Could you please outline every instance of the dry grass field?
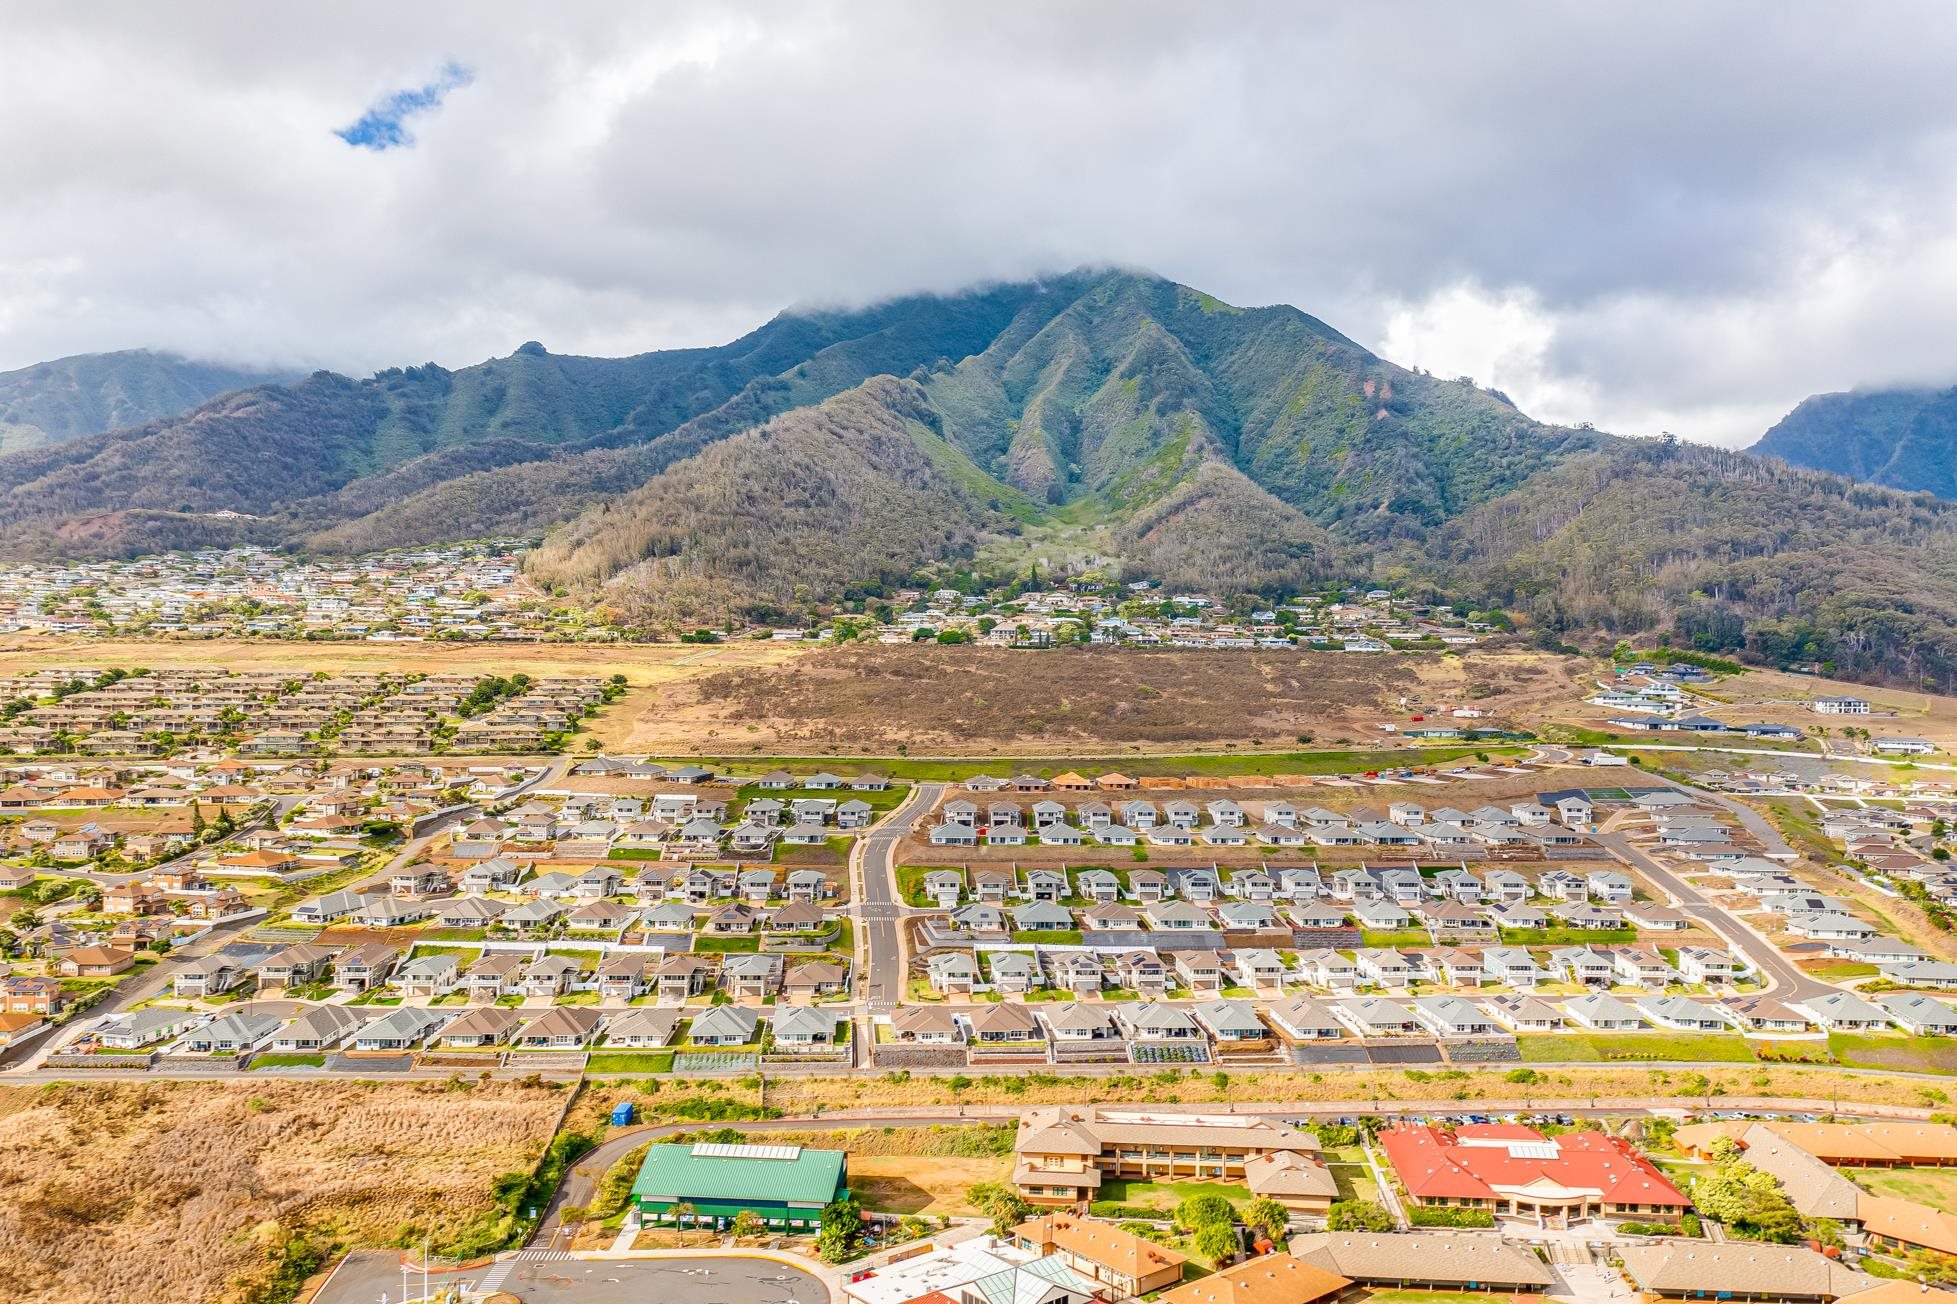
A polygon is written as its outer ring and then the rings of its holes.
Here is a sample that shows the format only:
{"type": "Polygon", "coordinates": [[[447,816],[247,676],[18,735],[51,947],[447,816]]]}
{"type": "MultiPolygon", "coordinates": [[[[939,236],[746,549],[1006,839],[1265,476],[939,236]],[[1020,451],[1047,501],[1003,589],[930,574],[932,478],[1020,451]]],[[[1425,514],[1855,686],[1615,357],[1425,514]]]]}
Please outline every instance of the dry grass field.
{"type": "Polygon", "coordinates": [[[625,674],[629,691],[588,728],[607,749],[624,748],[641,729],[641,718],[657,718],[666,687],[725,671],[777,667],[803,654],[797,645],[749,641],[717,645],[608,645],[442,643],[395,644],[241,640],[163,641],[15,637],[0,641],[0,675],[47,666],[158,667],[215,665],[237,670],[290,668],[296,671],[508,674],[521,671],[536,676],[625,674]]]}
{"type": "Polygon", "coordinates": [[[452,1090],[440,1083],[284,1082],[255,1083],[62,1084],[0,1090],[0,1283],[8,1304],[59,1304],[98,1299],[213,1301],[228,1304],[253,1300],[276,1272],[283,1249],[295,1236],[317,1245],[390,1244],[406,1236],[451,1236],[489,1209],[494,1179],[536,1163],[564,1101],[563,1091],[501,1082],[452,1090]]]}
{"type": "Polygon", "coordinates": [[[1710,687],[1709,695],[1726,707],[1713,713],[1725,720],[1759,720],[1789,724],[1805,730],[1818,725],[1837,735],[1842,725],[1866,728],[1876,737],[1897,735],[1928,738],[1947,751],[1957,748],[1957,699],[1912,690],[1864,685],[1772,670],[1752,669],[1710,687]],[[1852,718],[1816,715],[1806,706],[1813,698],[1851,695],[1871,702],[1872,715],[1852,718]]]}
{"type": "MultiPolygon", "coordinates": [[[[1369,1112],[1392,1111],[1395,1101],[1532,1101],[1539,1105],[1664,1100],[1711,1092],[1710,1099],[1764,1097],[1941,1108],[1948,1103],[1925,1093],[1950,1085],[1933,1079],[1913,1081],[1843,1072],[1829,1067],[1742,1063],[1701,1070],[1652,1068],[1628,1063],[1565,1067],[1534,1067],[1537,1077],[1524,1085],[1507,1080],[1512,1064],[1481,1070],[1427,1069],[1416,1079],[1403,1070],[1300,1072],[1138,1070],[1089,1080],[1040,1072],[968,1078],[906,1074],[858,1074],[845,1079],[769,1079],[766,1104],[793,1116],[817,1110],[1003,1105],[1019,1108],[1090,1100],[1123,1104],[1227,1106],[1255,1102],[1371,1102],[1369,1112]]],[[[738,1083],[714,1094],[729,1101],[754,1103],[754,1093],[738,1083]]],[[[658,1115],[663,1100],[680,1098],[663,1092],[641,1102],[649,1117],[658,1115]]]]}
{"type": "Polygon", "coordinates": [[[724,755],[755,754],[1076,755],[1095,747],[1146,753],[1221,746],[1292,748],[1304,733],[1319,747],[1391,743],[1377,725],[1428,710],[1472,704],[1494,721],[1526,722],[1581,696],[1565,659],[1533,652],[1359,656],[1341,653],[1099,649],[1013,650],[921,645],[907,647],[853,646],[806,653],[782,663],[723,669],[667,681],[630,735],[633,749],[660,753],[692,748],[724,755]]]}
{"type": "Polygon", "coordinates": [[[851,1189],[868,1209],[898,1213],[958,1216],[977,1216],[980,1212],[968,1203],[965,1192],[973,1185],[1008,1180],[1012,1167],[1011,1159],[985,1159],[949,1156],[852,1155],[849,1162],[851,1189]]]}

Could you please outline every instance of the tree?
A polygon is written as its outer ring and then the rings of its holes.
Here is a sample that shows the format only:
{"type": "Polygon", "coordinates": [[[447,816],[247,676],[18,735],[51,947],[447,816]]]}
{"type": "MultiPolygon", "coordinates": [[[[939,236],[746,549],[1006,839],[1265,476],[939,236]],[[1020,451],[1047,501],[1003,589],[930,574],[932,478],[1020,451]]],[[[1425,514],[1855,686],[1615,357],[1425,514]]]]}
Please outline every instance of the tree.
{"type": "Polygon", "coordinates": [[[838,1264],[856,1256],[862,1237],[862,1213],[860,1204],[852,1197],[846,1197],[832,1202],[822,1210],[816,1244],[817,1255],[825,1262],[838,1264]]]}
{"type": "Polygon", "coordinates": [[[966,1197],[969,1204],[991,1218],[994,1234],[1004,1236],[1013,1227],[1032,1215],[1032,1206],[1009,1185],[994,1182],[975,1184],[967,1189],[966,1197]]]}
{"type": "Polygon", "coordinates": [[[692,1221],[697,1215],[697,1209],[692,1203],[682,1201],[670,1206],[667,1212],[668,1219],[677,1225],[692,1221]]]}
{"type": "Polygon", "coordinates": [[[765,1221],[754,1210],[742,1210],[735,1218],[731,1226],[732,1234],[736,1237],[754,1237],[762,1235],[767,1231],[765,1221]]]}
{"type": "Polygon", "coordinates": [[[1356,1231],[1385,1232],[1393,1229],[1393,1219],[1383,1207],[1370,1201],[1348,1200],[1333,1203],[1328,1210],[1327,1227],[1333,1231],[1356,1231]]]}
{"type": "Polygon", "coordinates": [[[1236,1228],[1230,1221],[1207,1224],[1197,1230],[1192,1239],[1192,1247],[1198,1255],[1219,1267],[1226,1266],[1235,1259],[1241,1248],[1236,1228]]]}
{"type": "Polygon", "coordinates": [[[1740,1160],[1720,1164],[1712,1174],[1699,1178],[1693,1185],[1692,1199],[1701,1212],[1751,1239],[1788,1243],[1802,1239],[1803,1222],[1776,1177],[1740,1160]]]}
{"type": "Polygon", "coordinates": [[[1275,1244],[1282,1244],[1289,1229],[1289,1213],[1279,1202],[1267,1197],[1259,1197],[1246,1204],[1242,1217],[1246,1225],[1261,1232],[1275,1244]]]}
{"type": "Polygon", "coordinates": [[[1174,1211],[1174,1220],[1177,1227],[1185,1232],[1193,1233],[1204,1227],[1234,1221],[1235,1209],[1225,1197],[1215,1194],[1201,1194],[1186,1198],[1177,1205],[1174,1211]]]}

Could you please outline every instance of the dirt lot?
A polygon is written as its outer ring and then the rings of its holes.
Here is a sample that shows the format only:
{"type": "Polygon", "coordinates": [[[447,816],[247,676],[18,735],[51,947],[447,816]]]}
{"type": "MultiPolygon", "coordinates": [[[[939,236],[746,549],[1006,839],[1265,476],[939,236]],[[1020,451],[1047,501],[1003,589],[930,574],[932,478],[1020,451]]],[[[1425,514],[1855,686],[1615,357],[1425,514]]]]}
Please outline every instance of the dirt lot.
{"type": "Polygon", "coordinates": [[[964,1192],[974,1184],[1004,1181],[1011,1175],[1011,1160],[936,1156],[852,1155],[849,1162],[851,1188],[867,1208],[880,1211],[973,1217],[980,1212],[968,1204],[964,1192]]]}
{"type": "Polygon", "coordinates": [[[1293,747],[1304,733],[1319,747],[1391,742],[1377,725],[1429,710],[1472,705],[1488,713],[1479,723],[1524,722],[1579,695],[1563,659],[1536,653],[1486,653],[1467,656],[1063,649],[1041,652],[930,646],[855,646],[808,653],[781,663],[734,668],[668,681],[630,734],[633,749],[657,752],[693,747],[722,754],[887,754],[903,748],[916,755],[1079,755],[1084,744],[1147,753],[1218,745],[1293,747]]]}
{"type": "Polygon", "coordinates": [[[494,1178],[535,1164],[565,1099],[561,1091],[503,1083],[450,1090],[441,1083],[267,1082],[257,1083],[63,1084],[0,1092],[0,1276],[9,1304],[59,1304],[86,1299],[246,1301],[275,1273],[282,1248],[295,1237],[317,1244],[391,1244],[410,1227],[442,1239],[488,1211],[494,1178]]]}

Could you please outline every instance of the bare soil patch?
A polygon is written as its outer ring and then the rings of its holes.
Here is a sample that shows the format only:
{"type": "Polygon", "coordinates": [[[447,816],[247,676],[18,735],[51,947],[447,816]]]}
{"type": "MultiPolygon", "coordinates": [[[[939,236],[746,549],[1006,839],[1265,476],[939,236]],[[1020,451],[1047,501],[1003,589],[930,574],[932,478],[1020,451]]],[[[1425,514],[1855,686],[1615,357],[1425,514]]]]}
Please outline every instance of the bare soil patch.
{"type": "Polygon", "coordinates": [[[1561,659],[1534,653],[1363,656],[1333,652],[1155,651],[1110,648],[1031,651],[923,645],[910,647],[852,646],[804,654],[779,664],[732,668],[666,683],[632,732],[633,746],[650,752],[694,747],[722,754],[862,753],[1067,755],[1089,745],[1149,752],[1230,744],[1291,748],[1303,733],[1317,746],[1376,745],[1394,740],[1378,726],[1429,710],[1470,704],[1487,713],[1478,723],[1514,721],[1571,699],[1575,687],[1561,659]]]}

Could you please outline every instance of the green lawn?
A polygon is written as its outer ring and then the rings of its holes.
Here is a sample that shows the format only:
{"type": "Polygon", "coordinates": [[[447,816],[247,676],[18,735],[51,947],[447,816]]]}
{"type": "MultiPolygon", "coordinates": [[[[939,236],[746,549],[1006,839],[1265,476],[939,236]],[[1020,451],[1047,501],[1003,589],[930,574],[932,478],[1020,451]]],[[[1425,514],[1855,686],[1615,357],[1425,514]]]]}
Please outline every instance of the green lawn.
{"type": "Polygon", "coordinates": [[[1431,945],[1431,939],[1424,929],[1409,928],[1396,930],[1361,930],[1361,945],[1368,948],[1394,948],[1431,945]]]}
{"type": "Polygon", "coordinates": [[[277,1053],[254,1056],[250,1066],[253,1069],[291,1067],[323,1067],[325,1060],[325,1055],[321,1053],[277,1053]]]}
{"type": "Polygon", "coordinates": [[[1899,1033],[1866,1035],[1831,1033],[1828,1038],[1828,1048],[1840,1063],[1853,1067],[1957,1074],[1957,1040],[1940,1037],[1917,1037],[1899,1033]]]}
{"type": "Polygon", "coordinates": [[[1242,1204],[1251,1198],[1248,1189],[1240,1184],[1197,1182],[1193,1181],[1163,1182],[1131,1181],[1119,1179],[1109,1179],[1103,1182],[1096,1201],[1168,1211],[1183,1200],[1197,1195],[1214,1194],[1242,1204]]]}
{"type": "Polygon", "coordinates": [[[924,894],[923,885],[926,875],[941,867],[911,866],[899,865],[895,870],[899,896],[908,905],[920,907],[932,905],[932,901],[924,894]]]}
{"type": "Polygon", "coordinates": [[[1620,1060],[1753,1062],[1754,1058],[1750,1044],[1737,1034],[1652,1032],[1648,1033],[1596,1033],[1569,1035],[1540,1034],[1518,1036],[1517,1043],[1524,1062],[1566,1062],[1620,1060]]]}
{"type": "Polygon", "coordinates": [[[1052,930],[1014,930],[1011,935],[1012,943],[1061,946],[1066,945],[1078,946],[1083,942],[1082,930],[1072,929],[1054,929],[1052,930]]]}
{"type": "Polygon", "coordinates": [[[697,953],[742,953],[758,951],[760,939],[753,935],[703,935],[694,938],[693,950],[697,953]]]}
{"type": "Polygon", "coordinates": [[[1554,926],[1540,929],[1503,928],[1499,930],[1501,942],[1505,945],[1520,946],[1578,946],[1588,944],[1623,944],[1637,941],[1637,934],[1634,928],[1595,930],[1554,926]]]}
{"type": "Polygon", "coordinates": [[[1860,1168],[1853,1171],[1853,1178],[1859,1185],[1876,1194],[1911,1200],[1943,1210],[1957,1209],[1957,1170],[1946,1168],[1898,1168],[1890,1169],[1860,1168]]]}
{"type": "Polygon", "coordinates": [[[640,1052],[599,1050],[590,1054],[587,1064],[587,1073],[669,1073],[673,1064],[673,1052],[669,1050],[640,1052]]]}

